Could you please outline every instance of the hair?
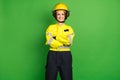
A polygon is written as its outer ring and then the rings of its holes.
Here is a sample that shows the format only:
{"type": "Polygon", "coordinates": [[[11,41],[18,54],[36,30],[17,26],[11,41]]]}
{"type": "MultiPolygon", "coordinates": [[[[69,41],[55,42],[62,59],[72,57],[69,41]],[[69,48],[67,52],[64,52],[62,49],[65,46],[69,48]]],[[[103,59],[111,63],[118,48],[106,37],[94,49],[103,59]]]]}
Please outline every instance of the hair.
{"type": "MultiPolygon", "coordinates": [[[[70,13],[68,12],[70,11],[64,10],[65,12],[65,20],[66,20],[68,16],[69,18],[70,13]]],[[[58,10],[55,10],[53,11],[52,12],[52,13],[55,19],[58,17],[56,15],[58,10]]],[[[59,10],[63,10],[64,9],[59,9],[59,10]]]]}

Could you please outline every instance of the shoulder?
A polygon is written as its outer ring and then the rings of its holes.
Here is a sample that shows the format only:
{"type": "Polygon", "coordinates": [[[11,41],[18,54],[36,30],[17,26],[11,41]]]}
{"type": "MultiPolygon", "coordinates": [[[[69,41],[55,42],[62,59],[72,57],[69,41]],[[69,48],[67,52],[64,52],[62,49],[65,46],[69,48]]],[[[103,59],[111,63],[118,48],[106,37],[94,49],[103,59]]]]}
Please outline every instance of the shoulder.
{"type": "Polygon", "coordinates": [[[46,30],[46,31],[50,31],[55,29],[56,28],[56,24],[52,24],[50,25],[49,25],[47,29],[46,30]]]}
{"type": "Polygon", "coordinates": [[[56,24],[52,24],[47,27],[56,27],[56,24]]]}
{"type": "Polygon", "coordinates": [[[73,28],[69,25],[67,25],[65,24],[67,30],[68,28],[70,33],[74,33],[74,32],[73,28]]]}
{"type": "Polygon", "coordinates": [[[48,29],[55,28],[56,26],[56,24],[52,24],[48,26],[48,29]]]}
{"type": "Polygon", "coordinates": [[[64,24],[66,28],[72,29],[72,27],[70,25],[64,24]]]}

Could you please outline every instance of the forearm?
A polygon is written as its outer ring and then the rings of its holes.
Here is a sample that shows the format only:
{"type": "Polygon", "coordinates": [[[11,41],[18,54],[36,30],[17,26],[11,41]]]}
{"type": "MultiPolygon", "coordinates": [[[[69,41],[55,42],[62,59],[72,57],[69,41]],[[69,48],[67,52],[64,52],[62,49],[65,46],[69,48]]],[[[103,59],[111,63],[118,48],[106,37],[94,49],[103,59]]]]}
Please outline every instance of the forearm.
{"type": "Polygon", "coordinates": [[[46,36],[47,41],[46,44],[47,45],[49,45],[51,47],[56,48],[64,45],[63,44],[63,43],[60,42],[55,39],[51,36],[46,36]]]}
{"type": "Polygon", "coordinates": [[[56,37],[56,41],[57,40],[67,46],[72,44],[72,36],[58,36],[60,37],[56,37]]]}

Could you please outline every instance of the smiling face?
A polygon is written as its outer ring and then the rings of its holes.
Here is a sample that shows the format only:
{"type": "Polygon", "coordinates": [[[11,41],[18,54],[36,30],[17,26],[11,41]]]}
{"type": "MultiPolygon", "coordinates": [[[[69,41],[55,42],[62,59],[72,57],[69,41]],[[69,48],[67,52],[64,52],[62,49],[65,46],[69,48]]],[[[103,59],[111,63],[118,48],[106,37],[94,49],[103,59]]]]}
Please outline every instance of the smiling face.
{"type": "Polygon", "coordinates": [[[56,18],[58,22],[63,23],[65,20],[65,11],[61,10],[60,11],[56,11],[56,18]]]}

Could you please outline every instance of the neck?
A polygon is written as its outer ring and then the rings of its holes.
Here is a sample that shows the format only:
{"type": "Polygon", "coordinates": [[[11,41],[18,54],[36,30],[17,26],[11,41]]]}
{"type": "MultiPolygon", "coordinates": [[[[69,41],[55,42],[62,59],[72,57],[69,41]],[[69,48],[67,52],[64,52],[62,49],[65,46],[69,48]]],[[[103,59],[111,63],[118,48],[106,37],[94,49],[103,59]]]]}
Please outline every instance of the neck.
{"type": "Polygon", "coordinates": [[[58,23],[59,26],[61,26],[65,23],[58,23]]]}

